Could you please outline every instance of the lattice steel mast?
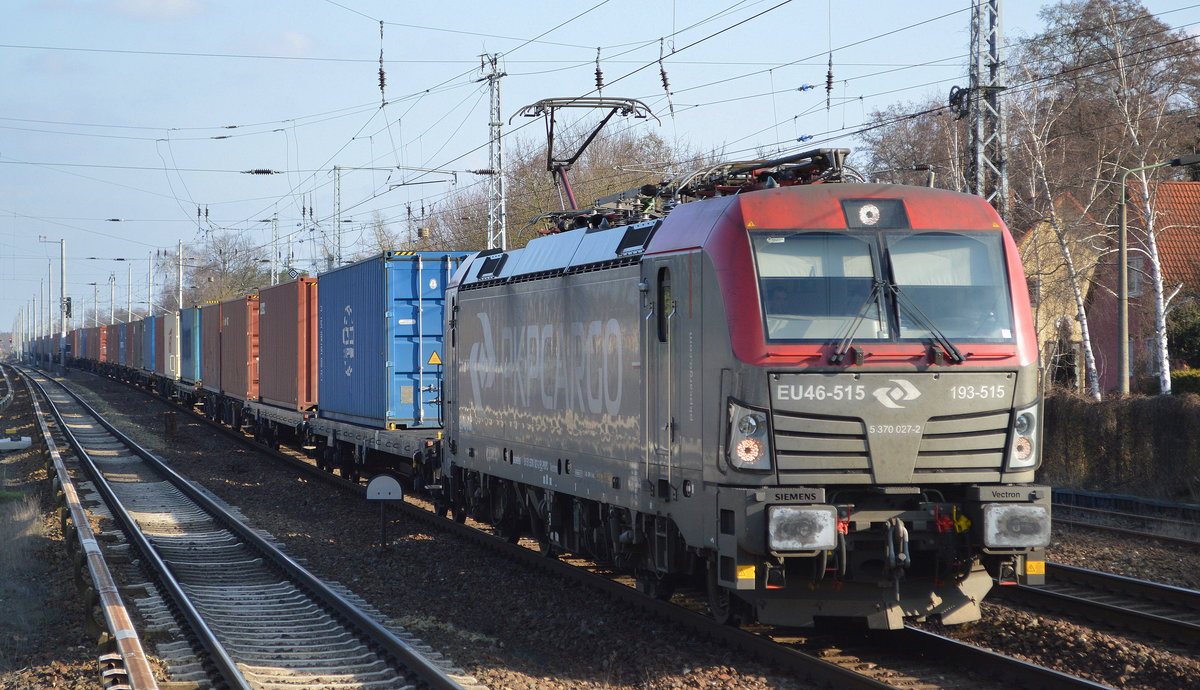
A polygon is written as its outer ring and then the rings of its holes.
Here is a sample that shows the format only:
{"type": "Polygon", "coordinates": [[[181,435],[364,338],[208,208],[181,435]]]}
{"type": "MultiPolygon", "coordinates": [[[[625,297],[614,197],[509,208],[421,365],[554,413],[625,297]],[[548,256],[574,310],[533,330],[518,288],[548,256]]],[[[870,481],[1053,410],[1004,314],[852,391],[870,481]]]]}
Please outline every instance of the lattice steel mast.
{"type": "Polygon", "coordinates": [[[506,230],[506,197],[504,177],[504,158],[503,153],[500,79],[507,74],[501,71],[498,64],[499,54],[481,55],[481,70],[484,74],[480,81],[487,80],[489,84],[490,100],[490,129],[488,177],[488,249],[497,248],[507,251],[506,230]]]}
{"type": "Polygon", "coordinates": [[[1003,219],[1008,220],[1009,204],[1009,192],[1006,157],[1007,151],[1006,124],[1000,94],[1006,88],[1001,51],[1003,33],[1000,0],[972,0],[970,86],[965,89],[956,87],[951,90],[950,104],[957,109],[957,117],[971,116],[971,147],[967,157],[966,181],[970,192],[980,195],[995,207],[1003,219]]]}

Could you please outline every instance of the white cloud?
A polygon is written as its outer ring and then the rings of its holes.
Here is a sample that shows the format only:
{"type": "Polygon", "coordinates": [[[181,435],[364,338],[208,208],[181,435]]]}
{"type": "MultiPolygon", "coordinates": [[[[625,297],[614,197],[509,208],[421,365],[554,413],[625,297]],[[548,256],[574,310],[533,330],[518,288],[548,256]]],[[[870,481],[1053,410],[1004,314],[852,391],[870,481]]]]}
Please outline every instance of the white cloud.
{"type": "Polygon", "coordinates": [[[190,17],[199,13],[203,8],[203,0],[110,0],[107,7],[116,12],[133,18],[153,20],[175,20],[190,17]]]}
{"type": "Polygon", "coordinates": [[[311,55],[314,44],[313,38],[309,34],[293,31],[286,31],[265,39],[264,44],[268,54],[295,57],[303,57],[311,55]]]}

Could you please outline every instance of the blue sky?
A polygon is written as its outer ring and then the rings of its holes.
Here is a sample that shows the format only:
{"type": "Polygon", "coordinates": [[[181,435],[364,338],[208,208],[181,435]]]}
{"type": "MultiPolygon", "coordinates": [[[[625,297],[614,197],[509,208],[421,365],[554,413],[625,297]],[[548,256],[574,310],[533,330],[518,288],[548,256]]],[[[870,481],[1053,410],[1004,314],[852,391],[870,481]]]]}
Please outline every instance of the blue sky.
{"type": "MultiPolygon", "coordinates": [[[[234,229],[268,245],[271,217],[278,217],[281,235],[292,235],[302,269],[318,231],[301,222],[301,207],[311,206],[323,230],[334,225],[334,166],[391,170],[345,170],[340,192],[349,246],[376,212],[396,224],[453,191],[449,176],[398,170],[398,166],[466,171],[487,166],[488,101],[478,64],[481,53],[502,54],[504,116],[541,98],[586,95],[595,87],[597,47],[607,95],[640,98],[660,117],[631,125],[701,150],[724,150],[732,157],[799,147],[799,136],[813,136],[810,146],[855,145],[851,133],[874,110],[899,102],[944,99],[952,85],[965,85],[970,0],[920,2],[777,0],[734,2],[631,0],[452,4],[353,0],[8,0],[0,36],[0,329],[6,332],[36,293],[50,266],[58,300],[58,239],[67,240],[69,295],[89,306],[97,282],[101,309],[107,314],[110,274],[116,275],[116,304],[126,303],[128,266],[132,266],[132,301],[145,303],[148,255],[197,242],[211,229],[234,229]],[[828,110],[824,85],[831,48],[835,84],[828,110]],[[665,96],[657,63],[661,52],[673,94],[665,96]],[[381,96],[378,74],[382,49],[387,86],[381,96]],[[277,175],[244,175],[255,168],[279,171],[277,175]],[[208,222],[196,222],[197,206],[208,211],[208,222]]],[[[1149,0],[1145,5],[1170,25],[1197,32],[1200,5],[1186,0],[1149,0]]],[[[1008,41],[1039,31],[1038,2],[1008,1],[1003,10],[1008,41]]],[[[520,117],[505,132],[536,142],[545,139],[538,121],[516,133],[520,117]]],[[[480,179],[461,172],[459,189],[480,179]]]]}

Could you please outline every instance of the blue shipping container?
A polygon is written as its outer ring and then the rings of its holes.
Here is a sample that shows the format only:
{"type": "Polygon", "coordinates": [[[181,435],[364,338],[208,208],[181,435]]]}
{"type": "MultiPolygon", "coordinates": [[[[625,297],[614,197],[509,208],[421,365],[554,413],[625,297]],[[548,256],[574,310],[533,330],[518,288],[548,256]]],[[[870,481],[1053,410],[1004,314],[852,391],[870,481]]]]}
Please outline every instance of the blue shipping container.
{"type": "Polygon", "coordinates": [[[429,428],[441,426],[441,399],[445,290],[450,276],[469,252],[397,252],[391,251],[320,275],[318,303],[319,335],[318,362],[319,396],[318,408],[320,417],[386,428],[429,428]]]}
{"type": "Polygon", "coordinates": [[[201,334],[200,307],[190,307],[182,310],[180,317],[180,377],[184,382],[195,383],[201,379],[201,334]]]}
{"type": "Polygon", "coordinates": [[[141,356],[140,368],[152,372],[155,370],[155,317],[151,316],[146,316],[143,321],[141,356]]]}

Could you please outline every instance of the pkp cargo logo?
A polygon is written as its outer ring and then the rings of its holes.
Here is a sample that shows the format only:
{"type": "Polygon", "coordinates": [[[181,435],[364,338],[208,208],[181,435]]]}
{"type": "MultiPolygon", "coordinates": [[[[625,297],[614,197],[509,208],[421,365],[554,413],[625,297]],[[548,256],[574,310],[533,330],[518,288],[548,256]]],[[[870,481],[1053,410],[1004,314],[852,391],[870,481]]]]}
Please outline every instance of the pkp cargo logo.
{"type": "Polygon", "coordinates": [[[919,398],[921,393],[911,382],[901,379],[890,379],[894,385],[875,389],[873,393],[874,397],[884,406],[891,409],[901,409],[906,406],[902,404],[919,398]]]}

